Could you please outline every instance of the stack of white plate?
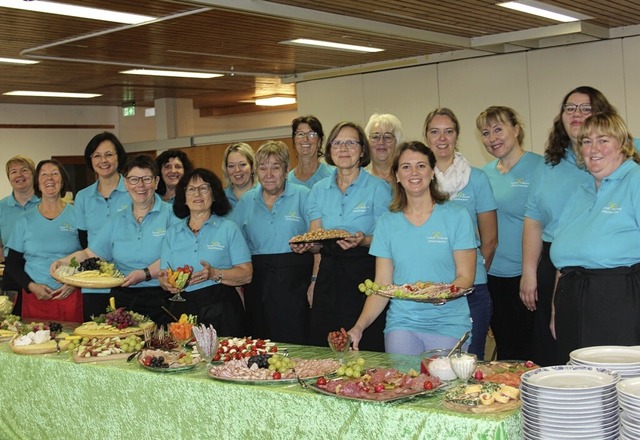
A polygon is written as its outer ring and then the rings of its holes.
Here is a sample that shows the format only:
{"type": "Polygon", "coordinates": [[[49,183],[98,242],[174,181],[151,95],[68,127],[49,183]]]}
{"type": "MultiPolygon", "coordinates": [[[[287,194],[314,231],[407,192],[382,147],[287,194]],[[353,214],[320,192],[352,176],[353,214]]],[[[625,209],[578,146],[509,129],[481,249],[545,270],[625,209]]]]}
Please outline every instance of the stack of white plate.
{"type": "Polygon", "coordinates": [[[638,347],[616,346],[593,346],[575,350],[570,353],[570,360],[569,365],[579,365],[610,369],[619,373],[622,379],[626,379],[640,376],[640,350],[638,347]]]}
{"type": "Polygon", "coordinates": [[[621,380],[617,385],[619,406],[623,410],[620,414],[621,425],[620,434],[620,439],[625,440],[634,440],[640,438],[640,378],[621,380]]]}
{"type": "Polygon", "coordinates": [[[521,380],[521,394],[524,438],[528,440],[539,439],[596,439],[600,440],[617,439],[619,431],[619,412],[616,385],[620,380],[619,374],[610,370],[585,366],[552,366],[529,371],[523,374],[521,380]]]}

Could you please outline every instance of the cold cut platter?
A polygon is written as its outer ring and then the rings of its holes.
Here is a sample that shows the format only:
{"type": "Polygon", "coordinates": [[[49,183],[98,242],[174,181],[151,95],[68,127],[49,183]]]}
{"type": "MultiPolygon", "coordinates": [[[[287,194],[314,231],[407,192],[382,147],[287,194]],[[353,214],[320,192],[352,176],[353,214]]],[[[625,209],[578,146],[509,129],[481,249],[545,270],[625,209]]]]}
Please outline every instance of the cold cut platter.
{"type": "Polygon", "coordinates": [[[473,291],[473,287],[464,289],[449,283],[419,282],[411,284],[393,285],[393,284],[381,286],[368,279],[358,286],[360,291],[368,296],[373,294],[393,299],[408,300],[419,302],[431,303],[437,305],[441,305],[447,302],[467,295],[473,291]]]}

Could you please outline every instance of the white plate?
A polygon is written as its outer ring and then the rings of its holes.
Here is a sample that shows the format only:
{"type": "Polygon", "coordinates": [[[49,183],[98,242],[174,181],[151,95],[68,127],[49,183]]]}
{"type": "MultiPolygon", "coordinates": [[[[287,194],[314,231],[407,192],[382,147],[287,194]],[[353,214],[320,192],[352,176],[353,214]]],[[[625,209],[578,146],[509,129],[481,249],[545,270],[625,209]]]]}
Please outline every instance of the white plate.
{"type": "Polygon", "coordinates": [[[636,378],[632,379],[626,379],[619,382],[616,386],[618,392],[624,394],[633,398],[636,398],[640,400],[640,378],[636,378]]]}
{"type": "Polygon", "coordinates": [[[564,439],[587,440],[613,440],[618,439],[619,431],[618,427],[609,431],[592,434],[578,433],[580,434],[568,433],[561,433],[554,430],[542,429],[538,429],[531,427],[527,427],[526,424],[523,428],[523,433],[529,438],[538,440],[543,439],[564,439]]]}
{"type": "Polygon", "coordinates": [[[610,431],[618,428],[619,422],[618,418],[616,417],[603,423],[582,426],[565,424],[558,421],[551,421],[546,419],[540,420],[523,419],[523,425],[533,429],[537,429],[541,431],[546,430],[550,430],[557,433],[594,435],[610,431]]]}
{"type": "Polygon", "coordinates": [[[627,401],[622,399],[623,398],[619,398],[619,403],[621,408],[633,413],[636,418],[640,418],[640,403],[635,402],[637,403],[627,401]]]}
{"type": "MultiPolygon", "coordinates": [[[[541,415],[539,411],[522,405],[521,409],[524,417],[534,419],[544,418],[544,420],[567,420],[567,415],[558,412],[541,415]]],[[[580,413],[582,414],[571,415],[571,423],[587,423],[593,421],[598,421],[605,420],[610,416],[600,413],[596,414],[588,413],[580,413]]]]}
{"type": "Polygon", "coordinates": [[[640,366],[640,349],[623,346],[594,346],[575,350],[570,353],[570,358],[586,364],[598,366],[618,364],[622,366],[640,366]]]}
{"type": "Polygon", "coordinates": [[[560,402],[567,401],[571,402],[584,401],[594,401],[605,400],[618,395],[615,388],[611,387],[608,389],[599,389],[594,392],[592,391],[577,392],[572,390],[568,391],[550,390],[542,390],[526,387],[521,387],[521,393],[532,398],[541,398],[560,402]]]}
{"type": "Polygon", "coordinates": [[[599,368],[573,365],[571,366],[557,366],[547,367],[529,371],[523,374],[521,380],[522,382],[535,388],[540,388],[554,390],[584,390],[605,388],[617,383],[620,379],[619,374],[610,370],[599,368]]]}

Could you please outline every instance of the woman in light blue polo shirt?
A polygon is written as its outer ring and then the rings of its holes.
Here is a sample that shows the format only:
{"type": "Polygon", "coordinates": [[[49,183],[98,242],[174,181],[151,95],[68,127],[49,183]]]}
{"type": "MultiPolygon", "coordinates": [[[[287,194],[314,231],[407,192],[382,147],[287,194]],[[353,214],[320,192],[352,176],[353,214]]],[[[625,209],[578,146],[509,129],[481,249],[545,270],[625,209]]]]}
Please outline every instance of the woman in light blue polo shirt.
{"type": "Polygon", "coordinates": [[[245,143],[239,142],[228,146],[224,153],[222,166],[223,176],[226,184],[225,193],[233,209],[241,196],[255,186],[255,165],[254,152],[251,146],[245,143]]]}
{"type": "MultiPolygon", "coordinates": [[[[311,310],[309,341],[312,345],[326,346],[328,333],[353,324],[361,312],[365,299],[358,289],[358,285],[366,279],[373,279],[375,272],[375,259],[368,252],[377,219],[387,210],[391,199],[390,189],[385,181],[369,174],[362,168],[370,162],[370,152],[367,139],[362,128],[351,122],[341,122],[332,129],[325,147],[325,155],[328,163],[337,167],[333,174],[314,185],[309,196],[307,207],[311,231],[318,229],[345,229],[354,236],[331,243],[327,243],[321,246],[308,244],[291,246],[293,250],[300,253],[308,251],[315,252],[314,274],[310,288],[311,310]]],[[[384,351],[384,312],[368,329],[362,348],[367,350],[384,351]]]]}
{"type": "Polygon", "coordinates": [[[499,243],[488,273],[488,285],[492,300],[493,308],[491,327],[496,341],[497,359],[532,359],[533,314],[529,312],[520,299],[520,282],[522,270],[522,233],[525,208],[530,186],[537,169],[543,162],[543,158],[537,154],[525,151],[521,146],[524,138],[524,127],[517,113],[509,107],[492,106],[480,113],[475,121],[487,152],[497,158],[483,167],[489,179],[498,208],[497,213],[499,243]]]}
{"type": "Polygon", "coordinates": [[[185,174],[176,187],[176,196],[173,206],[174,213],[181,220],[168,230],[162,246],[160,281],[162,288],[174,294],[178,290],[167,281],[167,268],[176,269],[185,265],[192,266],[194,270],[186,290],[181,294],[185,302],[171,301],[170,308],[173,314],[177,316],[183,313],[197,315],[199,324],[214,325],[219,335],[240,337],[244,335],[243,311],[241,298],[235,288],[251,281],[252,271],[251,256],[243,236],[235,223],[224,217],[230,210],[230,204],[224,193],[220,179],[210,171],[200,167],[185,174]]]}
{"type": "Polygon", "coordinates": [[[552,263],[559,269],[560,274],[555,291],[551,321],[555,326],[559,362],[566,363],[572,350],[590,346],[613,345],[633,346],[640,344],[640,168],[640,159],[633,145],[633,138],[624,121],[617,113],[597,113],[587,118],[581,126],[577,139],[579,143],[578,160],[585,165],[592,180],[575,187],[559,219],[550,251],[552,263]]]}
{"type": "Polygon", "coordinates": [[[478,254],[477,255],[474,290],[467,298],[471,312],[473,327],[469,351],[477,355],[479,359],[484,359],[484,350],[492,313],[491,299],[487,285],[487,271],[491,265],[498,242],[496,203],[488,179],[482,170],[470,166],[468,160],[457,151],[457,143],[460,131],[460,126],[456,116],[449,108],[439,108],[428,114],[424,126],[427,146],[434,152],[436,159],[435,171],[441,190],[448,194],[450,200],[460,204],[468,210],[477,231],[478,254]]]}
{"type": "Polygon", "coordinates": [[[159,180],[157,166],[154,160],[145,155],[137,155],[129,159],[123,168],[125,184],[132,201],[128,208],[119,212],[98,233],[91,241],[88,248],[70,255],[58,262],[66,264],[74,257],[80,262],[91,257],[98,257],[104,260],[114,262],[116,268],[126,276],[122,286],[110,290],[117,307],[123,307],[147,316],[160,325],[170,322],[170,317],[161,307],[168,305],[168,295],[159,285],[157,278],[160,272],[160,257],[162,243],[168,228],[179,221],[173,213],[172,206],[164,202],[155,192],[159,180]]]}
{"type": "MultiPolygon", "coordinates": [[[[413,283],[424,281],[450,283],[462,288],[472,287],[475,278],[476,240],[473,224],[467,210],[458,204],[448,201],[446,193],[440,191],[435,173],[436,159],[432,151],[420,142],[408,142],[400,145],[392,167],[395,176],[394,197],[388,213],[382,215],[378,220],[370,253],[376,256],[376,268],[375,281],[378,285],[413,283]]],[[[390,301],[386,320],[385,337],[386,352],[417,355],[426,350],[453,346],[465,332],[471,330],[471,323],[468,303],[465,298],[449,301],[441,306],[407,300],[395,300],[373,294],[367,299],[359,319],[349,332],[352,336],[354,349],[359,349],[369,336],[362,333],[384,309],[390,301]]]]}
{"type": "MultiPolygon", "coordinates": [[[[76,223],[79,231],[82,248],[89,246],[100,230],[111,221],[122,211],[131,207],[131,199],[125,188],[124,180],[119,171],[124,165],[127,159],[127,155],[121,142],[113,133],[103,132],[93,137],[88,143],[84,152],[85,161],[88,167],[97,178],[96,182],[81,190],[77,193],[74,203],[75,207],[76,223]]],[[[88,296],[83,299],[84,315],[84,320],[89,321],[92,315],[96,316],[104,312],[108,304],[110,289],[82,289],[83,294],[88,296]]]]}
{"type": "Polygon", "coordinates": [[[322,149],[322,143],[324,139],[324,132],[320,122],[315,116],[309,115],[307,116],[300,116],[292,121],[292,138],[297,154],[297,163],[296,167],[289,171],[287,178],[288,182],[303,185],[311,189],[315,183],[331,175],[333,167],[319,160],[324,156],[322,149]]]}
{"type": "Polygon", "coordinates": [[[278,341],[302,344],[306,343],[306,329],[308,325],[309,307],[307,293],[310,285],[313,266],[313,257],[310,253],[300,254],[292,252],[288,242],[293,236],[305,233],[309,227],[306,209],[307,199],[310,191],[307,187],[289,182],[286,178],[289,161],[288,147],[282,141],[268,141],[259,147],[255,155],[259,185],[245,194],[233,210],[232,218],[240,227],[251,251],[253,266],[253,281],[244,289],[248,331],[251,336],[278,341]]]}

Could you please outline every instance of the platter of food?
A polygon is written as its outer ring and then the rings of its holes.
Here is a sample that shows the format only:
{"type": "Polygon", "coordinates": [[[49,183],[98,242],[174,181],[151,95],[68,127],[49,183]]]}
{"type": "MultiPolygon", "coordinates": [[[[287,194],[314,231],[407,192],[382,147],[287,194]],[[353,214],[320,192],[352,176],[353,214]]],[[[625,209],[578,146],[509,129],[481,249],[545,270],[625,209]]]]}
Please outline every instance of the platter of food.
{"type": "Polygon", "coordinates": [[[244,337],[233,337],[229,338],[220,338],[217,351],[213,358],[214,362],[222,361],[224,362],[236,359],[248,358],[252,356],[269,353],[277,353],[280,349],[273,341],[258,338],[244,337]]]}
{"type": "Polygon", "coordinates": [[[520,386],[521,376],[526,372],[540,367],[531,361],[492,361],[486,362],[478,363],[475,379],[484,382],[490,382],[499,383],[517,388],[520,386]]]}
{"type": "Polygon", "coordinates": [[[246,384],[274,384],[293,383],[299,380],[311,379],[335,373],[340,364],[336,359],[305,359],[291,358],[277,354],[264,354],[246,359],[235,359],[219,365],[213,365],[209,371],[209,377],[216,380],[246,384]]]}
{"type": "Polygon", "coordinates": [[[146,317],[137,313],[121,308],[115,308],[113,304],[107,308],[107,312],[96,317],[91,321],[82,324],[74,329],[74,334],[79,336],[92,337],[107,337],[116,336],[125,337],[131,335],[137,335],[142,336],[146,329],[153,329],[156,325],[146,317]]]}
{"type": "Polygon", "coordinates": [[[362,376],[356,378],[350,377],[341,377],[330,379],[322,377],[310,386],[314,391],[336,397],[353,400],[377,402],[390,402],[433,393],[446,384],[435,377],[421,373],[413,372],[416,374],[403,373],[391,368],[368,368],[362,376]]]}
{"type": "Polygon", "coordinates": [[[141,337],[136,335],[130,335],[126,337],[115,336],[111,337],[95,337],[91,338],[85,337],[82,338],[73,334],[70,338],[75,338],[71,341],[73,349],[73,359],[76,363],[80,363],[126,359],[134,352],[142,349],[143,345],[143,341],[141,337]]]}
{"type": "Polygon", "coordinates": [[[186,351],[172,351],[147,349],[142,351],[139,358],[139,364],[144,368],[156,372],[165,373],[169,373],[185,371],[193,369],[202,360],[199,354],[186,351]]]}
{"type": "Polygon", "coordinates": [[[513,410],[521,406],[521,402],[519,389],[511,386],[493,382],[483,382],[474,384],[462,384],[449,389],[445,394],[443,405],[446,408],[454,411],[475,414],[486,414],[503,412],[513,410]]]}
{"type": "Polygon", "coordinates": [[[68,335],[64,333],[59,333],[53,332],[49,329],[34,329],[34,330],[22,335],[16,335],[9,343],[10,348],[14,353],[21,354],[43,354],[64,351],[68,349],[70,341],[65,339],[68,335]]]}
{"type": "Polygon", "coordinates": [[[0,322],[0,342],[8,341],[18,334],[23,324],[20,320],[20,317],[15,315],[5,315],[0,322]]]}
{"type": "Polygon", "coordinates": [[[316,243],[320,244],[322,243],[333,242],[354,236],[354,235],[343,229],[315,229],[317,230],[310,231],[303,234],[292,237],[289,242],[293,244],[316,243]]]}
{"type": "Polygon", "coordinates": [[[14,337],[17,336],[17,332],[9,330],[0,329],[0,342],[5,342],[10,340],[14,337]]]}
{"type": "Polygon", "coordinates": [[[369,296],[373,294],[393,299],[408,300],[419,302],[431,303],[437,305],[441,305],[447,302],[467,295],[473,291],[473,287],[464,289],[448,283],[418,282],[411,284],[394,285],[394,284],[381,286],[369,279],[358,285],[359,291],[369,296]]]}
{"type": "Polygon", "coordinates": [[[72,259],[70,265],[59,265],[51,276],[61,283],[82,288],[111,288],[121,286],[124,282],[124,276],[115,268],[114,263],[110,263],[96,258],[90,258],[80,263],[72,259]]]}

